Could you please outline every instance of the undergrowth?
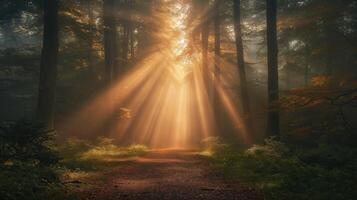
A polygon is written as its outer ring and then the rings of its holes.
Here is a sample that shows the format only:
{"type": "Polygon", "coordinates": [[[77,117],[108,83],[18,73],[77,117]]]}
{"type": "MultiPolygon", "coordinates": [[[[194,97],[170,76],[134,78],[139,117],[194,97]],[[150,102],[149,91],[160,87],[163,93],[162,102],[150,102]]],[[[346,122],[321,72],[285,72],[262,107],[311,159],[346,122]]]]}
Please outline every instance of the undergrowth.
{"type": "Polygon", "coordinates": [[[233,145],[217,145],[210,157],[223,171],[228,178],[249,184],[261,190],[266,199],[317,200],[335,199],[344,200],[353,200],[357,195],[357,172],[356,149],[340,146],[332,146],[321,145],[312,149],[300,149],[272,139],[267,139],[263,145],[257,145],[245,150],[240,150],[233,147],[233,145]],[[326,160],[334,164],[332,165],[327,164],[326,160]],[[310,157],[315,155],[315,159],[310,157]],[[335,155],[342,155],[340,157],[335,155]]]}
{"type": "Polygon", "coordinates": [[[65,186],[60,181],[60,175],[57,170],[58,163],[60,159],[54,145],[53,133],[46,130],[41,124],[28,121],[22,120],[18,122],[12,122],[2,123],[0,127],[0,198],[3,200],[33,200],[52,199],[56,200],[69,199],[74,199],[74,195],[70,194],[65,186]]]}
{"type": "Polygon", "coordinates": [[[83,171],[99,170],[112,167],[117,165],[124,158],[128,158],[138,156],[145,154],[148,150],[147,146],[141,145],[132,145],[128,147],[120,147],[114,144],[112,139],[100,137],[94,141],[81,140],[74,138],[69,139],[59,147],[60,156],[64,159],[60,163],[64,168],[72,170],[85,170],[83,171]]]}
{"type": "Polygon", "coordinates": [[[55,134],[45,129],[41,124],[30,121],[22,120],[18,122],[10,122],[0,124],[0,200],[43,200],[47,199],[56,200],[66,200],[77,199],[77,195],[73,192],[72,188],[79,185],[68,184],[73,180],[76,180],[84,175],[90,176],[92,172],[97,172],[115,167],[120,167],[120,159],[128,158],[145,154],[148,150],[145,146],[139,145],[134,145],[127,147],[120,147],[114,144],[112,139],[104,138],[99,138],[95,141],[90,141],[74,139],[70,139],[62,144],[58,145],[54,138],[55,134]]]}

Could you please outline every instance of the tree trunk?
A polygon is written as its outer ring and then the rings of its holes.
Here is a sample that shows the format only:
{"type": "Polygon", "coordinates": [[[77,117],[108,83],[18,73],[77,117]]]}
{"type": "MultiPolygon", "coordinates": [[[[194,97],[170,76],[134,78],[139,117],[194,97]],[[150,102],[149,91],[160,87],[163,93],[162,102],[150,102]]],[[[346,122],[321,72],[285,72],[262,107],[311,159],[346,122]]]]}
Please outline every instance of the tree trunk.
{"type": "MultiPolygon", "coordinates": [[[[135,46],[134,29],[135,26],[134,25],[133,19],[130,19],[129,24],[129,33],[130,49],[130,59],[133,59],[135,56],[135,46]]],[[[129,5],[130,7],[130,9],[133,13],[134,9],[133,11],[134,7],[134,4],[135,2],[131,0],[129,5]]]]}
{"type": "Polygon", "coordinates": [[[214,78],[215,84],[214,84],[216,89],[213,91],[215,91],[214,98],[214,108],[216,120],[218,124],[218,127],[220,127],[220,110],[219,95],[217,90],[219,85],[220,85],[221,79],[221,71],[220,67],[221,63],[220,61],[221,51],[221,33],[220,29],[221,27],[220,12],[221,0],[216,0],[215,4],[214,15],[214,30],[215,40],[214,51],[215,55],[214,60],[215,67],[214,68],[214,78]]]}
{"type": "Polygon", "coordinates": [[[248,92],[248,88],[246,74],[244,55],[244,50],[242,37],[241,22],[241,4],[240,0],[233,0],[234,6],[234,23],[235,37],[237,56],[237,64],[239,75],[240,83],[240,87],[242,106],[245,122],[247,129],[250,130],[250,110],[250,106],[248,92]]]}
{"type": "MultiPolygon", "coordinates": [[[[201,23],[201,32],[202,52],[202,66],[203,78],[205,85],[207,89],[208,94],[210,95],[210,85],[209,76],[208,57],[208,44],[209,30],[209,26],[208,15],[206,14],[202,16],[201,23]]],[[[208,1],[204,0],[200,2],[202,3],[201,4],[202,12],[207,12],[208,6],[208,1]]]]}
{"type": "Polygon", "coordinates": [[[278,104],[279,98],[278,72],[278,54],[277,31],[277,0],[267,0],[267,40],[268,62],[268,106],[269,104],[267,127],[267,133],[270,135],[279,136],[280,132],[280,120],[278,104]]]}
{"type": "Polygon", "coordinates": [[[129,40],[130,28],[130,24],[129,26],[130,22],[127,20],[125,20],[124,23],[123,44],[122,43],[123,47],[123,56],[122,61],[123,59],[123,65],[126,66],[128,62],[129,46],[129,40]]]}
{"type": "Polygon", "coordinates": [[[89,76],[91,80],[95,80],[95,73],[93,63],[93,55],[94,57],[93,49],[94,39],[95,35],[93,25],[94,24],[93,15],[92,1],[90,0],[88,0],[88,23],[89,37],[88,46],[89,44],[88,59],[88,70],[89,76]]]}
{"type": "Polygon", "coordinates": [[[57,66],[59,43],[59,39],[58,34],[59,30],[58,25],[58,0],[50,0],[52,1],[45,0],[43,6],[44,4],[44,13],[43,18],[44,22],[43,41],[40,70],[39,91],[38,97],[37,118],[40,122],[43,122],[46,127],[50,129],[54,128],[55,106],[55,96],[57,73],[57,66]]]}
{"type": "Polygon", "coordinates": [[[107,85],[110,85],[114,77],[114,70],[118,71],[117,68],[119,67],[117,61],[118,61],[117,56],[118,53],[117,48],[117,33],[116,28],[115,7],[115,0],[104,0],[104,20],[104,42],[105,64],[105,80],[107,85]]]}
{"type": "Polygon", "coordinates": [[[133,31],[134,33],[133,23],[131,22],[129,22],[129,34],[130,50],[130,59],[132,60],[135,56],[135,51],[134,46],[135,42],[134,38],[134,34],[133,31]]]}

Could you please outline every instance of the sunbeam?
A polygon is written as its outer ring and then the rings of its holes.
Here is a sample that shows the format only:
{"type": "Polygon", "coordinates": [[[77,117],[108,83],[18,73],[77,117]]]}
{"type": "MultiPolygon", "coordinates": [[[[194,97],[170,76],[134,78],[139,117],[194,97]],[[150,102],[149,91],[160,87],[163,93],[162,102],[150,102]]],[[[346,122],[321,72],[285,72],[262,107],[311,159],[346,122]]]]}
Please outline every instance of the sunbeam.
{"type": "MultiPolygon", "coordinates": [[[[250,142],[248,135],[231,94],[227,92],[221,83],[216,83],[213,87],[206,85],[201,63],[201,48],[197,45],[190,41],[193,29],[188,29],[190,5],[181,1],[165,1],[157,8],[157,12],[153,18],[160,21],[162,29],[157,35],[161,42],[154,49],[151,54],[142,59],[133,69],[124,75],[108,89],[86,105],[78,112],[67,118],[60,126],[67,134],[85,137],[93,137],[101,134],[115,139],[119,142],[125,144],[144,144],[154,148],[191,148],[199,146],[203,139],[209,137],[217,135],[218,126],[214,111],[211,90],[216,90],[220,100],[229,117],[236,128],[239,135],[246,143],[250,142]]],[[[213,79],[213,69],[214,59],[209,55],[209,79],[213,79]]]]}

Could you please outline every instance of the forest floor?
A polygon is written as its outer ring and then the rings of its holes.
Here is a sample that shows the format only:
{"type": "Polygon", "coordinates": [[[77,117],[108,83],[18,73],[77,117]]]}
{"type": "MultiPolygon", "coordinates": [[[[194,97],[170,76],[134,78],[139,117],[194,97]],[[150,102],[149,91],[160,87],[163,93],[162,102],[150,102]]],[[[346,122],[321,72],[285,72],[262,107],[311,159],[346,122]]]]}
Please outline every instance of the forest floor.
{"type": "Polygon", "coordinates": [[[208,200],[254,200],[259,199],[258,194],[255,190],[237,183],[228,181],[223,176],[211,163],[208,159],[194,151],[182,150],[154,150],[144,155],[139,157],[123,160],[118,160],[114,166],[110,169],[82,179],[78,182],[87,186],[79,186],[74,190],[79,195],[81,199],[92,200],[153,200],[159,200],[163,199],[174,200],[192,200],[197,199],[208,200]]]}

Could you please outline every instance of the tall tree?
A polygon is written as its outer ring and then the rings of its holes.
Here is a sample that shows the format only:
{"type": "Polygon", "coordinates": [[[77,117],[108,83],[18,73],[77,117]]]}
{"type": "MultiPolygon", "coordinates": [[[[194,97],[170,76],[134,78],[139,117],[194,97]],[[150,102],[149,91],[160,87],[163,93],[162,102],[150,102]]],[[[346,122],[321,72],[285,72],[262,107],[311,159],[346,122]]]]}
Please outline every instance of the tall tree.
{"type": "Polygon", "coordinates": [[[129,48],[130,30],[130,21],[126,19],[125,18],[123,25],[123,32],[122,49],[122,62],[124,66],[127,65],[128,61],[129,48]]]}
{"type": "Polygon", "coordinates": [[[208,59],[208,48],[209,42],[208,44],[209,31],[209,27],[208,12],[209,2],[205,0],[201,0],[201,10],[203,13],[203,14],[201,18],[201,33],[202,53],[202,67],[204,80],[208,93],[210,90],[209,74],[208,59]]]}
{"type": "Polygon", "coordinates": [[[118,52],[117,43],[117,28],[116,17],[115,13],[116,1],[114,0],[104,0],[103,9],[104,18],[103,16],[104,24],[104,41],[105,63],[105,80],[107,85],[110,85],[111,82],[114,77],[114,71],[118,71],[117,68],[119,67],[118,64],[118,60],[117,56],[118,52]]]}
{"type": "Polygon", "coordinates": [[[43,15],[44,26],[43,33],[43,43],[41,59],[40,71],[39,90],[38,99],[37,116],[38,120],[44,123],[47,127],[51,129],[54,127],[55,105],[55,94],[57,74],[57,66],[58,56],[59,42],[58,31],[59,33],[58,22],[58,0],[44,0],[43,3],[44,14],[43,15]]]}
{"type": "Polygon", "coordinates": [[[93,9],[93,1],[89,0],[88,1],[88,29],[89,33],[88,44],[89,48],[88,55],[88,71],[91,79],[93,80],[95,77],[95,73],[93,63],[93,47],[95,34],[93,26],[94,22],[93,9]]]}
{"type": "MultiPolygon", "coordinates": [[[[220,61],[221,51],[221,23],[220,12],[221,0],[216,0],[215,2],[214,15],[214,34],[215,38],[214,47],[214,55],[215,53],[214,62],[215,66],[214,67],[214,79],[216,87],[220,84],[221,78],[221,71],[220,67],[221,63],[220,61]]],[[[215,115],[219,125],[220,118],[219,97],[217,89],[215,90],[214,99],[214,105],[215,115]]]]}
{"type": "Polygon", "coordinates": [[[267,19],[267,40],[268,62],[268,106],[269,104],[267,127],[267,133],[271,135],[280,135],[280,119],[278,106],[279,96],[279,84],[278,77],[279,79],[278,70],[278,53],[277,30],[277,0],[266,0],[267,6],[267,13],[266,17],[267,19]]]}
{"type": "Polygon", "coordinates": [[[244,54],[244,50],[242,37],[241,18],[241,1],[239,0],[233,0],[234,25],[235,35],[236,50],[237,54],[236,56],[237,60],[237,64],[239,75],[240,85],[240,89],[242,105],[243,112],[246,126],[250,129],[250,118],[249,120],[250,112],[250,106],[248,92],[248,86],[247,82],[245,65],[244,54]]]}
{"type": "MultiPolygon", "coordinates": [[[[135,42],[134,33],[135,25],[133,20],[131,16],[129,22],[129,36],[128,38],[130,42],[130,59],[133,59],[135,55],[135,42]]],[[[132,0],[129,3],[129,7],[131,12],[135,11],[134,10],[135,2],[132,0]]]]}

